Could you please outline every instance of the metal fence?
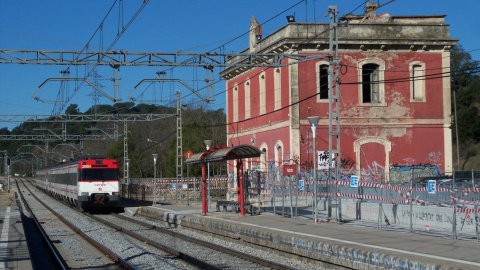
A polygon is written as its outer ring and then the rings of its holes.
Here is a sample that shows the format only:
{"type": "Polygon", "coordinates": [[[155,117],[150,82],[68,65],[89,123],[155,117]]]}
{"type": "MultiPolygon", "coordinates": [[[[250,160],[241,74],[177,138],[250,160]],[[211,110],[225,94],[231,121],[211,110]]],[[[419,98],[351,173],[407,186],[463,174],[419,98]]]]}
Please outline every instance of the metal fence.
{"type": "MultiPolygon", "coordinates": [[[[389,230],[402,230],[417,233],[435,234],[456,239],[479,239],[480,171],[456,171],[441,177],[433,175],[428,177],[423,174],[412,174],[412,178],[402,177],[403,181],[386,183],[387,176],[382,173],[363,175],[357,185],[352,185],[352,175],[362,175],[351,170],[342,172],[340,179],[335,179],[334,174],[326,172],[317,172],[316,179],[308,173],[291,176],[283,176],[279,167],[265,172],[254,170],[244,172],[245,201],[263,212],[267,211],[285,217],[310,219],[314,222],[355,222],[360,225],[389,230]],[[431,189],[429,181],[434,180],[434,193],[431,189]]],[[[172,202],[186,204],[201,204],[201,178],[191,178],[178,181],[174,179],[158,179],[155,184],[152,179],[131,179],[131,185],[121,190],[124,197],[153,201],[172,202]]],[[[237,200],[237,182],[234,174],[229,174],[228,177],[210,177],[210,193],[213,202],[220,200],[237,200]]]]}
{"type": "MultiPolygon", "coordinates": [[[[174,179],[157,178],[155,183],[153,178],[132,178],[129,185],[122,185],[122,197],[131,199],[171,203],[190,204],[201,203],[201,178],[184,178],[178,181],[174,179]]],[[[213,177],[209,179],[210,187],[210,196],[215,200],[223,199],[226,197],[228,181],[226,177],[213,177]]]]}
{"type": "Polygon", "coordinates": [[[416,177],[403,182],[391,183],[386,183],[381,180],[388,178],[378,173],[374,178],[379,181],[361,181],[356,185],[352,185],[351,180],[355,172],[349,171],[337,180],[330,173],[331,181],[327,172],[317,172],[317,186],[316,191],[314,178],[312,174],[301,174],[294,177],[290,176],[282,176],[279,169],[265,175],[266,194],[264,198],[260,197],[259,204],[264,206],[263,211],[271,211],[275,214],[296,218],[300,217],[309,218],[314,222],[327,222],[333,219],[339,222],[356,222],[362,225],[391,230],[404,230],[412,232],[434,234],[447,237],[479,240],[479,195],[480,171],[456,171],[447,176],[416,177]],[[434,180],[433,191],[429,185],[429,180],[434,180]]]}

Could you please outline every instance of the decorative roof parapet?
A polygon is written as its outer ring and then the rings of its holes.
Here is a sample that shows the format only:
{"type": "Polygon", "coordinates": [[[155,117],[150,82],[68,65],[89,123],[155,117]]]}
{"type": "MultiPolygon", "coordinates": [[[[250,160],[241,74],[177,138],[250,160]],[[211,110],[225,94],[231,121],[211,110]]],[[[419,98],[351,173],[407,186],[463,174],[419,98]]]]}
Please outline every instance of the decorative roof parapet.
{"type": "MultiPolygon", "coordinates": [[[[424,16],[399,16],[393,17],[383,14],[371,19],[360,21],[352,17],[344,19],[349,23],[338,29],[338,50],[374,50],[383,51],[394,50],[398,51],[403,50],[407,51],[418,50],[440,51],[457,45],[459,39],[450,38],[449,25],[444,23],[444,15],[424,16]],[[379,16],[387,17],[389,19],[377,20],[379,16]]],[[[261,40],[256,44],[255,51],[259,53],[296,53],[321,51],[328,52],[329,32],[330,24],[320,23],[289,23],[261,40]]],[[[232,67],[226,69],[220,73],[221,77],[234,78],[233,72],[238,68],[232,67]]],[[[227,62],[233,62],[237,61],[236,57],[231,57],[227,62]]],[[[243,52],[249,52],[248,48],[243,52]]]]}

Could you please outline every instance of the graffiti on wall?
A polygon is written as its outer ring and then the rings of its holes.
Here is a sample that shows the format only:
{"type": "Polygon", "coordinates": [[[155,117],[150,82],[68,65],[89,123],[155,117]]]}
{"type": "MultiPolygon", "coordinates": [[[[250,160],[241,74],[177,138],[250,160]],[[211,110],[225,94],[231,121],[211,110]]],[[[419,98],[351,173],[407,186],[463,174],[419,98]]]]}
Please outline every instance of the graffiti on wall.
{"type": "Polygon", "coordinates": [[[437,166],[442,165],[444,161],[444,155],[442,151],[436,151],[438,152],[433,151],[429,153],[427,158],[426,159],[426,160],[428,163],[433,164],[437,166]]]}
{"type": "Polygon", "coordinates": [[[354,168],[355,162],[355,161],[347,157],[345,158],[341,158],[341,163],[340,165],[342,169],[348,169],[346,170],[354,168]]]}
{"type": "Polygon", "coordinates": [[[417,165],[405,165],[407,166],[399,165],[391,165],[390,170],[389,176],[390,182],[407,182],[413,179],[418,177],[437,176],[439,175],[439,170],[436,165],[426,164],[424,165],[421,164],[417,165]]]}
{"type": "MultiPolygon", "coordinates": [[[[340,166],[342,170],[345,174],[355,174],[355,161],[347,157],[341,158],[340,165],[340,166]]],[[[310,160],[304,161],[301,164],[299,156],[295,155],[294,155],[292,160],[293,160],[295,164],[300,164],[302,169],[306,171],[312,170],[313,166],[313,161],[310,160]]],[[[322,160],[323,164],[324,165],[318,164],[319,170],[325,169],[327,168],[321,168],[321,166],[327,167],[328,163],[328,152],[324,153],[326,152],[319,151],[319,160],[322,160]],[[325,155],[322,156],[322,154],[325,154],[325,155]]]]}
{"type": "MultiPolygon", "coordinates": [[[[415,219],[420,219],[425,220],[431,222],[442,223],[449,224],[447,225],[453,224],[454,219],[452,215],[451,214],[439,213],[424,212],[422,211],[418,212],[414,211],[412,213],[412,217],[415,219]]],[[[470,217],[465,217],[459,216],[459,220],[457,222],[459,221],[460,225],[466,225],[468,226],[475,225],[475,221],[474,218],[470,217]]],[[[410,216],[410,211],[408,210],[404,210],[406,211],[402,211],[400,216],[404,219],[408,219],[410,216]]]]}

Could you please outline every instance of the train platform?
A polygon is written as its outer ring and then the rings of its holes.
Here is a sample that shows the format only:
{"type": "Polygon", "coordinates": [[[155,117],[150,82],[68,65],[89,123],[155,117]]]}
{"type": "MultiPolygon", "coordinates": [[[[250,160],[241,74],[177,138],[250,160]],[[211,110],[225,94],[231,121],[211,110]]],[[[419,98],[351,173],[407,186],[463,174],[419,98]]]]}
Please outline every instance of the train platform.
{"type": "Polygon", "coordinates": [[[346,223],[337,224],[333,221],[327,221],[320,223],[314,223],[312,219],[283,217],[269,212],[262,212],[257,215],[246,214],[243,218],[239,213],[221,211],[217,212],[214,205],[204,217],[202,214],[202,208],[200,204],[190,205],[166,204],[158,204],[154,206],[126,207],[125,212],[134,215],[142,215],[159,218],[173,226],[189,227],[221,235],[232,236],[245,242],[268,246],[273,246],[284,251],[302,256],[306,259],[310,258],[321,259],[336,264],[339,268],[364,269],[480,269],[479,243],[475,241],[464,241],[432,236],[395,231],[382,230],[354,225],[346,223]]]}
{"type": "Polygon", "coordinates": [[[0,228],[1,232],[0,241],[0,269],[33,269],[31,257],[28,246],[20,209],[17,202],[17,198],[15,195],[15,190],[12,189],[10,192],[3,190],[0,191],[0,228]]]}

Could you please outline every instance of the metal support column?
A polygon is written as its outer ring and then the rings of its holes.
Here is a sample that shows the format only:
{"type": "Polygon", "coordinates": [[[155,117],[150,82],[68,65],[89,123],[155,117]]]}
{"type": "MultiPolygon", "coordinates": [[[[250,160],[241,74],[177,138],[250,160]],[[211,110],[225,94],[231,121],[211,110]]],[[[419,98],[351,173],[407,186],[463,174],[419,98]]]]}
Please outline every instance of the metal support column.
{"type": "Polygon", "coordinates": [[[202,162],[202,181],[201,185],[202,201],[202,215],[205,216],[206,216],[208,211],[207,198],[207,194],[206,196],[207,190],[206,171],[206,169],[205,162],[202,162]]]}
{"type": "Polygon", "coordinates": [[[121,100],[121,86],[120,81],[121,83],[120,70],[120,66],[121,65],[117,64],[118,65],[112,64],[113,71],[113,75],[112,79],[113,83],[113,97],[115,101],[116,102],[122,101],[121,100]],[[116,75],[115,70],[117,70],[117,74],[116,75]],[[116,76],[118,73],[118,79],[117,76],[116,76]],[[118,96],[117,94],[118,92],[118,96]]]}
{"type": "Polygon", "coordinates": [[[176,186],[177,184],[176,191],[176,203],[177,201],[178,195],[177,197],[178,191],[178,186],[180,182],[183,177],[183,172],[182,174],[183,168],[183,164],[182,137],[182,128],[181,113],[182,109],[181,98],[181,91],[177,89],[177,145],[176,150],[177,148],[176,155],[176,186]]]}
{"type": "Polygon", "coordinates": [[[48,167],[48,147],[49,149],[48,145],[48,141],[45,141],[45,167],[48,167]]]}
{"type": "Polygon", "coordinates": [[[125,119],[124,124],[124,160],[123,167],[124,171],[122,184],[124,184],[126,183],[125,178],[126,178],[128,173],[127,170],[126,161],[128,158],[128,123],[125,119]]]}
{"type": "Polygon", "coordinates": [[[63,143],[65,144],[67,140],[66,141],[67,135],[67,124],[66,122],[62,122],[62,135],[63,143]]]}
{"type": "Polygon", "coordinates": [[[213,84],[215,81],[214,79],[213,66],[205,66],[206,72],[207,70],[205,82],[207,83],[207,96],[208,102],[209,104],[213,104],[215,100],[214,93],[213,84]]]}
{"type": "MultiPolygon", "coordinates": [[[[329,166],[328,181],[332,181],[332,168],[334,171],[334,178],[337,182],[340,178],[340,115],[339,102],[339,86],[338,82],[339,68],[338,43],[338,33],[337,29],[338,25],[338,13],[337,6],[329,6],[330,27],[329,40],[329,74],[328,78],[329,98],[329,166]],[[333,147],[334,140],[336,140],[336,148],[333,147]],[[335,82],[335,92],[333,88],[335,82]]],[[[337,224],[340,217],[339,209],[340,205],[340,197],[335,196],[331,199],[335,200],[336,216],[337,224]]],[[[329,199],[329,208],[332,208],[332,203],[329,199]]],[[[335,185],[336,189],[335,193],[338,193],[338,185],[335,185]]]]}

